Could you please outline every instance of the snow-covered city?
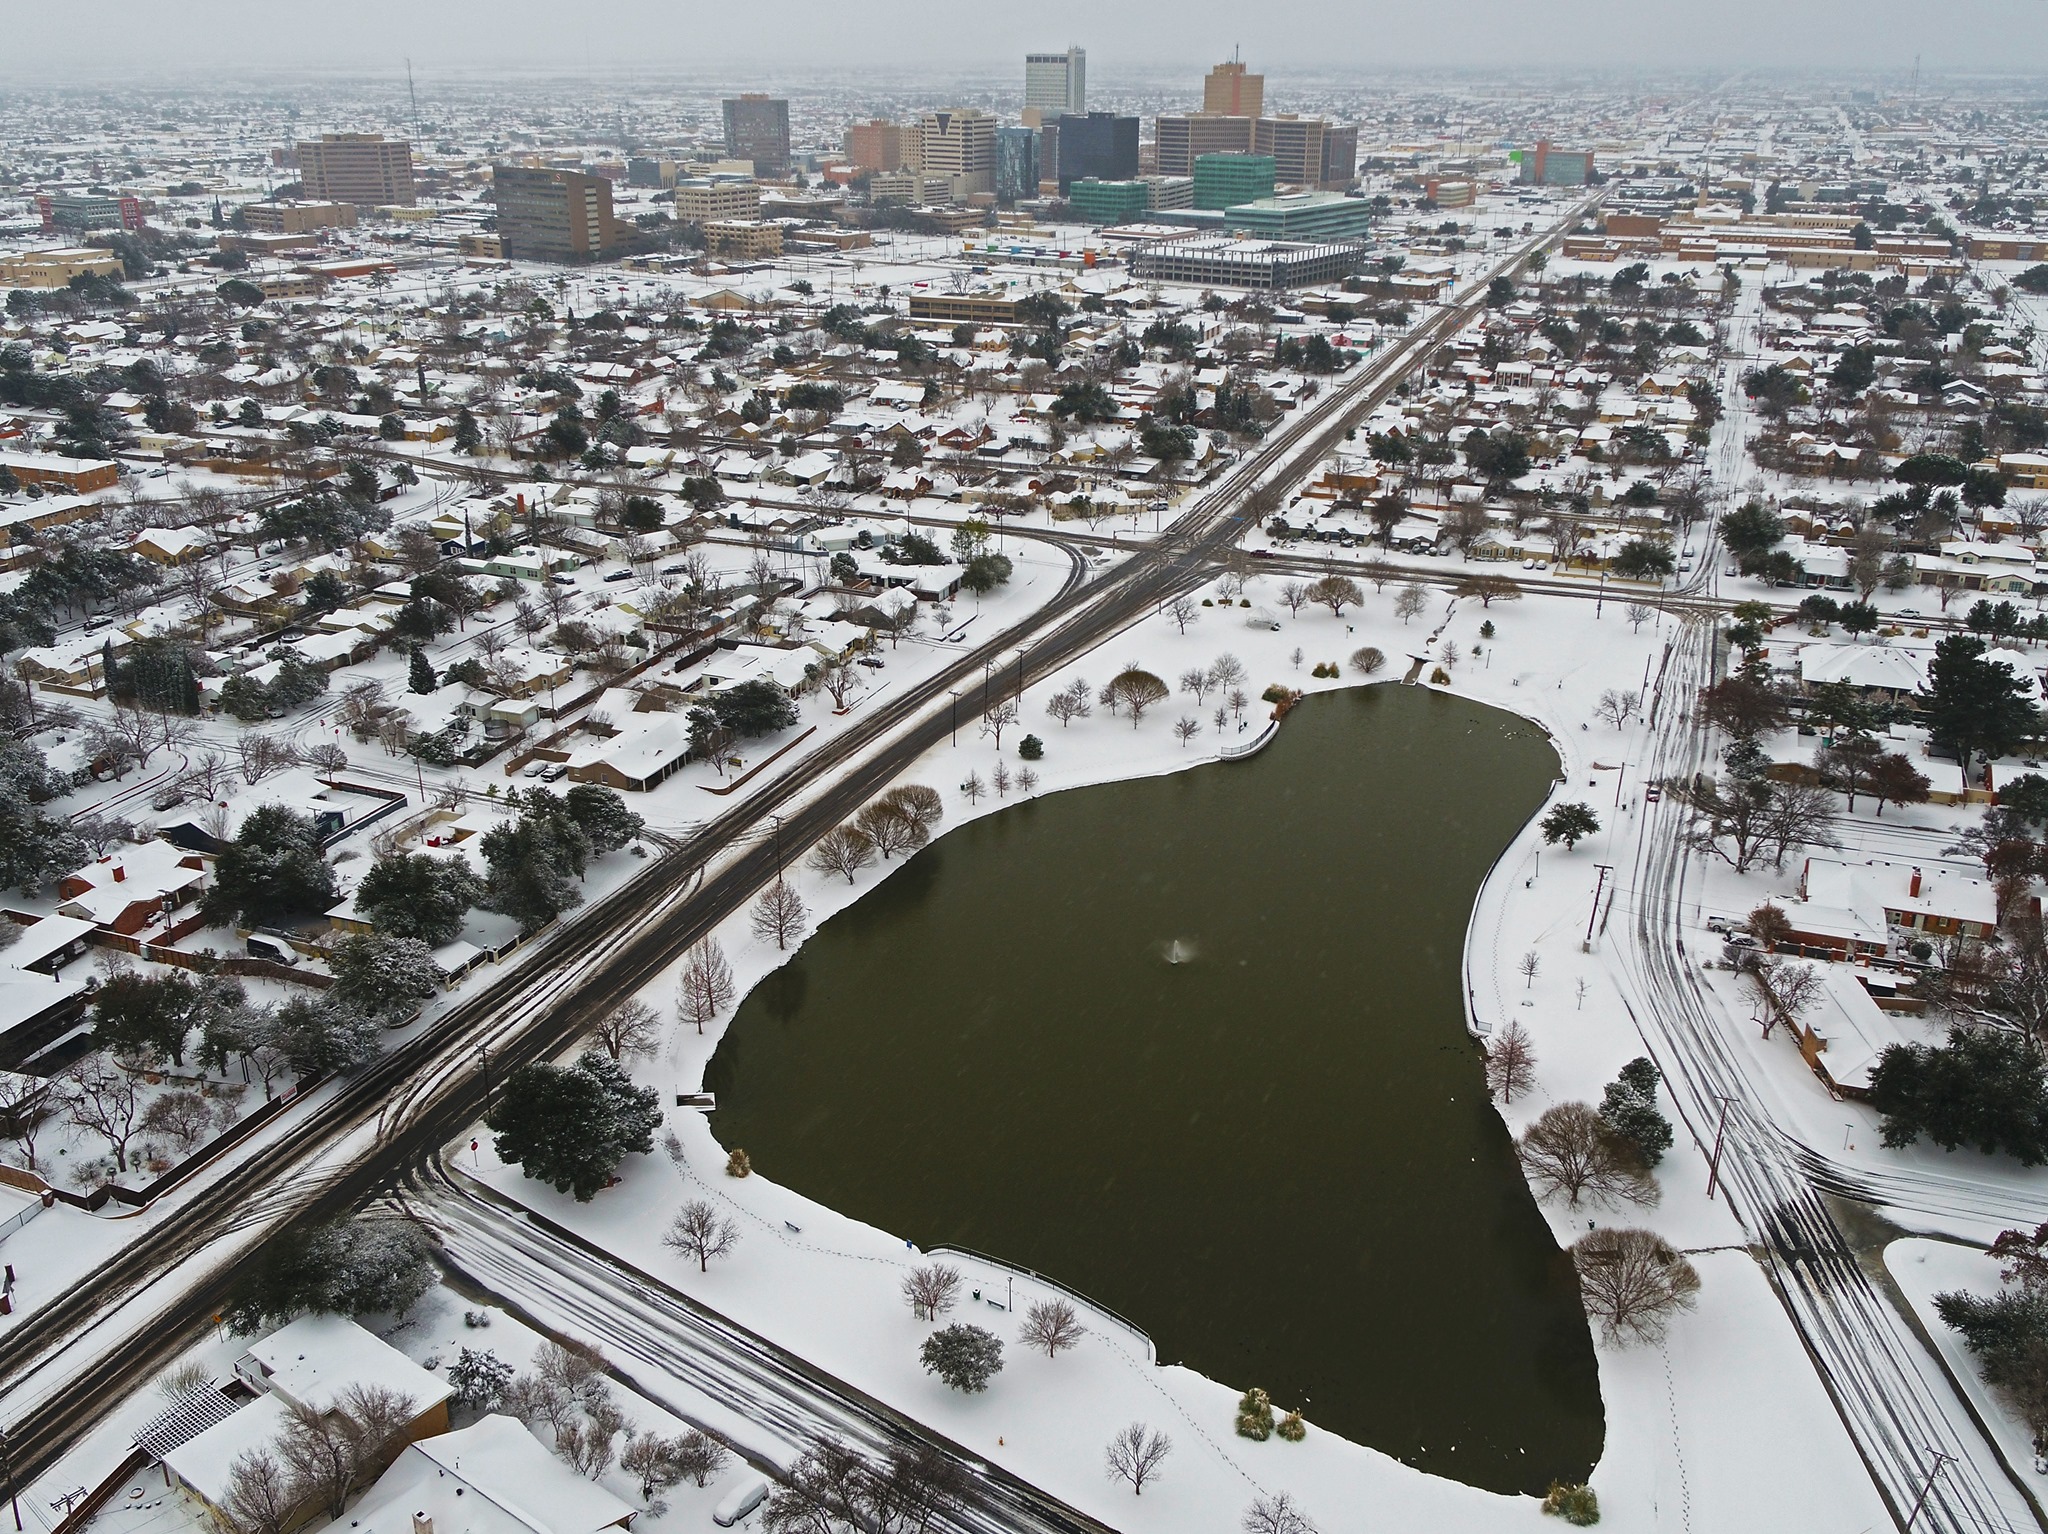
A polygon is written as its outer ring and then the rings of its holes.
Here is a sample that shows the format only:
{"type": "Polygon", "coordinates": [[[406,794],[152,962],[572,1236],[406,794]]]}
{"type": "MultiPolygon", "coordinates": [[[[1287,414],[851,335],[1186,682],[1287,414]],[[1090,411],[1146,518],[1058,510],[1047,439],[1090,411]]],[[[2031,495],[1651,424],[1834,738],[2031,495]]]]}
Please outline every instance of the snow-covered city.
{"type": "Polygon", "coordinates": [[[2038,17],[1994,0],[1921,40],[1897,0],[1839,14],[1840,37],[1750,0],[1664,29],[1589,0],[1487,14],[1456,46],[1415,15],[1048,6],[1026,15],[776,0],[747,18],[369,1],[355,25],[231,0],[109,6],[21,18],[0,117],[0,1464],[14,1527],[42,1534],[1102,1534],[1544,1529],[2008,1532],[2048,1527],[2048,137],[2038,17]]]}

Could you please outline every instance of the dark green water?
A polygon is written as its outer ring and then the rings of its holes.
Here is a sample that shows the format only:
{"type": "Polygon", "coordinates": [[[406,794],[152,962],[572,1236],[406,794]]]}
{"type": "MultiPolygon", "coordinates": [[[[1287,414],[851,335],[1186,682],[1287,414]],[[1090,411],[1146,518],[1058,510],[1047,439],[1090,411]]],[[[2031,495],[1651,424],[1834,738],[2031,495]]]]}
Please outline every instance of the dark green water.
{"type": "Polygon", "coordinates": [[[1552,1478],[1582,1480],[1599,1454],[1604,1426],[1592,1348],[1572,1276],[1523,1183],[1462,1022],[1460,952],[1477,886],[1498,852],[1537,807],[1559,764],[1541,731],[1508,715],[1420,688],[1384,686],[1310,698],[1256,759],[1064,793],[953,830],[816,934],[792,961],[748,996],[708,1070],[719,1141],[747,1148],[758,1171],[831,1207],[926,1245],[962,1244],[1049,1274],[1130,1317],[1174,1360],[1238,1389],[1257,1384],[1322,1427],[1447,1476],[1496,1490],[1541,1492],[1552,1478]]]}

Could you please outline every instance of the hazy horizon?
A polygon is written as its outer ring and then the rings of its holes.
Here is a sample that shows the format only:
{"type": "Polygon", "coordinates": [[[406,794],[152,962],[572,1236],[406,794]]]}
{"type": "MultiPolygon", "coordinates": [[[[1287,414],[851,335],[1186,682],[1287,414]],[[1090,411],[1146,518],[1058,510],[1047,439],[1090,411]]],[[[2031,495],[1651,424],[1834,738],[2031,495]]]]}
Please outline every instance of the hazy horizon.
{"type": "Polygon", "coordinates": [[[8,22],[15,81],[188,85],[209,74],[245,83],[249,72],[382,74],[412,60],[415,69],[575,72],[619,68],[690,73],[749,71],[765,79],[864,66],[1019,74],[1024,50],[1080,44],[1089,51],[1090,84],[1209,64],[1239,48],[1250,66],[1270,74],[1434,70],[1666,74],[1737,69],[1905,75],[1918,63],[1923,74],[1989,72],[2008,77],[2048,74],[2048,9],[2038,0],[1952,0],[1937,11],[1908,0],[1725,0],[1710,8],[1612,0],[1466,0],[1451,28],[1442,8],[1289,0],[1253,10],[1212,0],[1112,8],[1061,0],[1003,13],[950,0],[771,0],[742,10],[616,0],[593,13],[540,0],[361,0],[350,7],[297,11],[268,0],[103,0],[89,9],[20,9],[8,22]]]}

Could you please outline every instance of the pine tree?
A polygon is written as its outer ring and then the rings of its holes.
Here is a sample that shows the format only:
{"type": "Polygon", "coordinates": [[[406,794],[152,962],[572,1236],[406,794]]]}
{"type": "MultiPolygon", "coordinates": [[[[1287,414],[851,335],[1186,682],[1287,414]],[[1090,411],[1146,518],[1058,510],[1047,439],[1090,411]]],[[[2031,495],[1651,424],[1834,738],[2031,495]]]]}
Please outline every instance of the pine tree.
{"type": "Polygon", "coordinates": [[[1607,1085],[1599,1114],[1609,1129],[1634,1145],[1646,1167],[1654,1167],[1674,1142],[1673,1127],[1657,1106],[1657,1093],[1662,1078],[1655,1065],[1646,1057],[1638,1057],[1623,1068],[1615,1081],[1607,1085]]]}
{"type": "Polygon", "coordinates": [[[414,649],[410,656],[408,678],[409,690],[416,694],[427,694],[433,692],[438,685],[438,679],[434,669],[420,649],[414,649]]]}
{"type": "Polygon", "coordinates": [[[936,1331],[924,1343],[920,1356],[925,1368],[953,1388],[968,1393],[981,1392],[1002,1368],[1002,1342],[984,1329],[963,1324],[955,1324],[936,1331]]]}
{"type": "Polygon", "coordinates": [[[653,1127],[660,1121],[659,1092],[636,1086],[624,1071],[601,1054],[590,1050],[567,1068],[539,1062],[517,1068],[506,1080],[486,1123],[496,1134],[494,1149],[501,1160],[522,1166],[527,1174],[587,1202],[605,1186],[626,1154],[651,1151],[653,1127]]]}

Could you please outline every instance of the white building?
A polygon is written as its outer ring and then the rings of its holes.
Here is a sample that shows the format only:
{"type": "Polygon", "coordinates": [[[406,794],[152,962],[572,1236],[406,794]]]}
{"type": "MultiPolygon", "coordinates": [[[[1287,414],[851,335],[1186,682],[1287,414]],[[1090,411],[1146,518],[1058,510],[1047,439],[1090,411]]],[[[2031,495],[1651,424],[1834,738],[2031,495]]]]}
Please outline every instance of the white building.
{"type": "Polygon", "coordinates": [[[1087,112],[1085,84],[1086,52],[1078,46],[1071,46],[1066,51],[1055,53],[1027,53],[1025,64],[1025,108],[1037,108],[1046,118],[1066,113],[1081,114],[1087,112]]]}

